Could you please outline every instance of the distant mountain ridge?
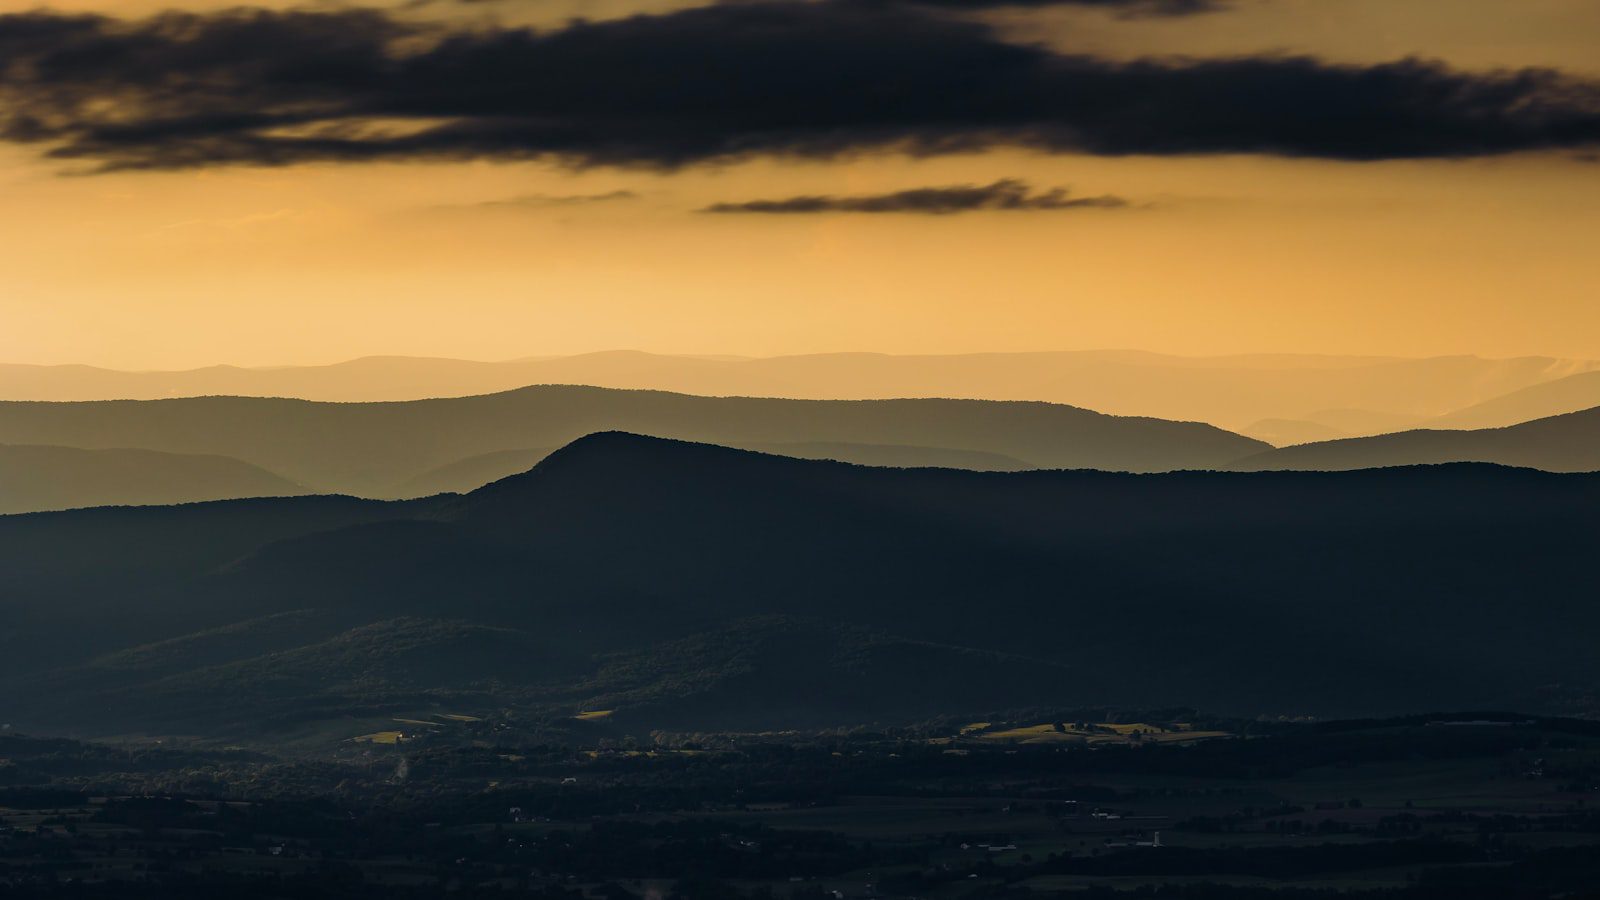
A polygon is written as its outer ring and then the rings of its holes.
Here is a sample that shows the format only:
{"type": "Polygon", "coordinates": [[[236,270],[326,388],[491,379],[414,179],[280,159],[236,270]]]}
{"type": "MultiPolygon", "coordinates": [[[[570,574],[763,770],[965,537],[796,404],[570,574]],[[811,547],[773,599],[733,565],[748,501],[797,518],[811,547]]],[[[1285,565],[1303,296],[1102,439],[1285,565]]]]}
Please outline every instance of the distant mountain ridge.
{"type": "Polygon", "coordinates": [[[1600,472],[1600,407],[1498,428],[1472,430],[1422,429],[1368,437],[1309,443],[1283,447],[1241,460],[1228,468],[1242,471],[1257,471],[1295,469],[1323,471],[1465,462],[1483,462],[1561,472],[1600,472]]]}
{"type": "Polygon", "coordinates": [[[1534,385],[1425,422],[1429,428],[1470,429],[1500,428],[1540,419],[1600,407],[1600,372],[1589,371],[1534,385]]]}
{"type": "Polygon", "coordinates": [[[1600,475],[1563,475],[1479,464],[1335,472],[1121,474],[1092,471],[981,472],[861,467],[611,432],[578,439],[533,467],[465,496],[396,503],[317,497],[43,514],[1,518],[0,707],[29,728],[76,734],[214,734],[265,741],[423,709],[523,709],[537,716],[606,708],[630,728],[771,728],[895,721],[929,712],[1056,704],[1184,704],[1224,712],[1335,715],[1459,708],[1565,709],[1598,696],[1600,664],[1591,648],[1600,610],[1591,600],[1593,511],[1600,506],[1600,475]]]}
{"type": "MultiPolygon", "coordinates": [[[[1184,470],[1339,470],[1457,462],[1484,462],[1562,472],[1600,471],[1600,408],[1491,430],[1415,430],[1370,437],[1298,442],[1281,448],[1202,424],[1106,415],[1051,403],[933,399],[830,401],[706,397],[573,386],[537,386],[494,395],[392,403],[341,404],[267,398],[208,397],[158,401],[0,402],[0,514],[98,505],[163,504],[249,497],[331,493],[380,498],[403,498],[467,492],[534,467],[554,449],[592,433],[619,430],[793,457],[901,468],[939,467],[997,472],[1054,469],[1154,472],[1184,470]]],[[[1325,418],[1341,422],[1347,414],[1329,410],[1325,418]]],[[[1307,423],[1281,423],[1285,434],[1307,423]]]]}
{"type": "Polygon", "coordinates": [[[621,351],[493,362],[372,356],[328,366],[243,368],[221,366],[178,372],[121,372],[84,366],[0,365],[0,399],[69,401],[225,395],[286,397],[333,401],[394,401],[494,393],[535,384],[576,384],[721,396],[751,396],[805,399],[884,399],[916,397],[1047,401],[1127,415],[1211,423],[1238,432],[1263,419],[1312,420],[1323,410],[1363,410],[1379,421],[1413,424],[1528,387],[1600,367],[1596,361],[1537,357],[1494,360],[1463,356],[1420,359],[1268,354],[1189,358],[1130,350],[899,356],[868,353],[830,353],[762,358],[692,357],[621,351]]]}
{"type": "Polygon", "coordinates": [[[823,401],[697,396],[576,386],[535,386],[498,394],[394,403],[330,403],[268,398],[209,397],[150,401],[100,401],[76,403],[0,402],[0,443],[49,444],[93,449],[128,448],[229,457],[267,470],[316,491],[382,497],[402,496],[443,486],[469,489],[531,462],[527,448],[558,447],[592,432],[617,429],[704,442],[831,456],[904,465],[980,461],[987,467],[1100,468],[1139,471],[1218,467],[1269,445],[1203,424],[1111,416],[1058,404],[934,399],[823,401]]]}

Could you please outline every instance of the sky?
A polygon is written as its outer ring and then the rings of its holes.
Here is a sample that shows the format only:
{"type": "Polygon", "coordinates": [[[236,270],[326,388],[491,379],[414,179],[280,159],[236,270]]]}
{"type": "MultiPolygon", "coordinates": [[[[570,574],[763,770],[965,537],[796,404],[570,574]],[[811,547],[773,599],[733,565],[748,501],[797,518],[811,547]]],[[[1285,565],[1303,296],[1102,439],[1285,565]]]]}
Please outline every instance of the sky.
{"type": "Polygon", "coordinates": [[[374,353],[494,359],[612,349],[755,355],[851,350],[909,353],[1124,348],[1199,355],[1247,352],[1600,356],[1600,5],[1589,0],[750,0],[707,5],[667,0],[439,0],[372,4],[0,0],[0,362],[85,363],[126,368],[325,363],[374,353]]]}

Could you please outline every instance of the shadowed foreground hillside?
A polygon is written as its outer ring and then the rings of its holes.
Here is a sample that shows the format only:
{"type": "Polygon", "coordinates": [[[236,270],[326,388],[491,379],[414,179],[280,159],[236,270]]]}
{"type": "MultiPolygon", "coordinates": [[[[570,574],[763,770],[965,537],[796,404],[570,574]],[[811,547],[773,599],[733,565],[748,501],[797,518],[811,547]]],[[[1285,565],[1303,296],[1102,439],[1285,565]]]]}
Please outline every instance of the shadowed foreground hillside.
{"type": "Polygon", "coordinates": [[[890,465],[972,465],[978,468],[1096,468],[1134,471],[1215,468],[1270,446],[1205,424],[1110,416],[1078,408],[1043,403],[946,400],[817,401],[695,396],[572,386],[538,386],[492,395],[397,403],[320,403],[296,400],[229,397],[73,403],[0,403],[0,441],[88,448],[137,448],[172,453],[223,455],[254,465],[321,492],[383,497],[422,495],[440,489],[470,489],[533,463],[542,448],[558,447],[595,431],[613,430],[890,465]]]}
{"type": "Polygon", "coordinates": [[[1363,714],[1450,708],[1586,709],[1600,683],[1592,642],[1600,613],[1592,599],[1592,541],[1600,478],[1471,465],[1334,473],[993,473],[865,468],[607,432],[570,444],[530,470],[467,495],[401,504],[313,498],[33,515],[0,519],[0,567],[7,571],[1,700],[15,723],[70,733],[223,733],[273,741],[359,719],[429,709],[605,710],[630,728],[774,728],[904,720],[934,713],[1077,704],[1181,704],[1246,714],[1363,714]]]}

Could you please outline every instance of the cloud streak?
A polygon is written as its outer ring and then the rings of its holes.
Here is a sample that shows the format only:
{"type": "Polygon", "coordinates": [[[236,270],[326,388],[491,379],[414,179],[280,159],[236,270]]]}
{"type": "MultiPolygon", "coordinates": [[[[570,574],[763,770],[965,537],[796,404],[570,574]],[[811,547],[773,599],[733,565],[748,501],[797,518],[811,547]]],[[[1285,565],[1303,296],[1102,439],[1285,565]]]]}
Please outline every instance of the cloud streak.
{"type": "Polygon", "coordinates": [[[724,4],[541,30],[415,23],[372,10],[168,14],[139,22],[41,12],[0,16],[0,139],[39,145],[50,156],[105,170],[178,170],[227,165],[271,166],[316,161],[551,159],[571,165],[664,168],[764,157],[827,159],[869,152],[933,155],[1009,146],[1048,153],[1182,155],[1241,153],[1347,160],[1467,157],[1600,146],[1600,84],[1548,70],[1465,72],[1418,59],[1362,67],[1293,56],[1117,61],[1008,42],[987,24],[925,7],[832,0],[724,4]]]}
{"type": "Polygon", "coordinates": [[[444,206],[439,209],[520,210],[583,206],[633,200],[638,198],[639,194],[630,190],[620,189],[603,193],[555,195],[551,194],[528,194],[510,198],[485,201],[477,203],[444,206]]]}
{"type": "Polygon", "coordinates": [[[920,188],[875,195],[851,196],[807,195],[783,199],[717,203],[704,208],[700,212],[726,214],[744,213],[767,214],[888,213],[939,215],[986,211],[1053,211],[1077,209],[1110,209],[1128,207],[1128,202],[1122,198],[1109,195],[1081,197],[1071,197],[1063,187],[1035,194],[1026,183],[1016,179],[1002,179],[987,185],[964,185],[920,188]]]}
{"type": "MultiPolygon", "coordinates": [[[[1081,7],[1108,11],[1125,18],[1178,17],[1223,11],[1232,7],[1232,0],[855,0],[855,2],[899,3],[967,11],[978,11],[1005,8],[1081,7]]],[[[513,5],[524,0],[453,0],[457,4],[474,6],[513,5]]],[[[434,5],[438,0],[412,0],[407,6],[422,7],[434,5]]]]}
{"type": "Polygon", "coordinates": [[[1218,12],[1231,8],[1231,4],[1225,0],[905,0],[905,2],[929,6],[972,11],[1011,7],[1081,7],[1105,10],[1126,18],[1179,17],[1218,12]]]}

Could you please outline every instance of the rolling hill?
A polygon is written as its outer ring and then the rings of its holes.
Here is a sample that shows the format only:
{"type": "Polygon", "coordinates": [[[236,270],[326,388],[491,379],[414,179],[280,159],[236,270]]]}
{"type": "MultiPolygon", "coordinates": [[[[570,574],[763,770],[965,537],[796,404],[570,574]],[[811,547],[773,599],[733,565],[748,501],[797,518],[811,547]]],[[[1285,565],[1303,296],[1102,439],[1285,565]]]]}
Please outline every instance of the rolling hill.
{"type": "Polygon", "coordinates": [[[1378,413],[1364,410],[1331,409],[1314,412],[1300,419],[1266,419],[1251,424],[1239,432],[1279,447],[1295,444],[1402,431],[1416,426],[1418,419],[1414,415],[1378,413]]]}
{"type": "Polygon", "coordinates": [[[6,570],[0,700],[10,719],[38,731],[78,734],[213,734],[262,742],[372,716],[407,716],[424,709],[519,709],[534,717],[608,708],[621,728],[752,728],[896,721],[929,713],[1090,704],[1179,705],[1253,714],[1371,714],[1451,708],[1594,709],[1600,670],[1591,645],[1600,610],[1592,601],[1591,539],[1600,478],[1466,464],[1341,472],[1123,474],[1089,471],[980,472],[862,467],[607,432],[557,450],[532,469],[468,494],[399,504],[318,497],[41,514],[0,519],[0,567],[6,570]],[[80,563],[87,553],[105,555],[90,573],[80,563]]]}
{"type": "Polygon", "coordinates": [[[1284,447],[1244,459],[1229,468],[1247,471],[1282,470],[1339,470],[1461,462],[1483,462],[1561,472],[1600,472],[1600,407],[1501,428],[1467,431],[1445,430],[1416,430],[1363,438],[1354,438],[1284,447]]]}
{"type": "Polygon", "coordinates": [[[427,470],[404,480],[392,488],[391,493],[397,496],[422,497],[443,493],[465,493],[492,482],[528,470],[556,448],[532,448],[496,451],[475,455],[427,470]]]}
{"type": "Polygon", "coordinates": [[[0,514],[5,514],[109,505],[165,505],[223,499],[302,495],[308,489],[256,466],[223,456],[173,453],[121,448],[89,450],[60,446],[0,445],[0,514]]]}
{"type": "Polygon", "coordinates": [[[72,403],[0,402],[0,442],[62,445],[85,448],[137,448],[172,453],[224,455],[267,469],[320,492],[386,497],[425,494],[437,488],[470,489],[532,463],[538,452],[523,449],[560,446],[592,432],[617,429],[704,442],[791,450],[798,455],[837,455],[898,465],[978,462],[984,467],[1097,468],[1142,471],[1216,467],[1269,446],[1204,424],[1109,416],[1077,408],[1042,403],[923,399],[868,401],[815,401],[709,397],[571,386],[539,386],[491,395],[394,403],[326,403],[281,399],[225,397],[72,403]]]}
{"type": "Polygon", "coordinates": [[[1600,372],[1584,372],[1559,379],[1534,385],[1427,421],[1426,425],[1431,428],[1468,429],[1500,428],[1535,420],[1600,407],[1600,372]]]}
{"type": "Polygon", "coordinates": [[[1314,421],[1302,420],[1266,419],[1252,424],[1243,433],[1278,447],[1344,438],[1350,436],[1348,432],[1314,421]]]}

